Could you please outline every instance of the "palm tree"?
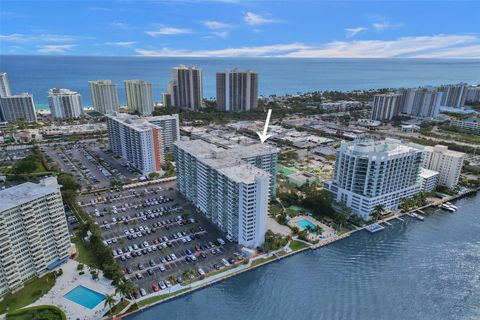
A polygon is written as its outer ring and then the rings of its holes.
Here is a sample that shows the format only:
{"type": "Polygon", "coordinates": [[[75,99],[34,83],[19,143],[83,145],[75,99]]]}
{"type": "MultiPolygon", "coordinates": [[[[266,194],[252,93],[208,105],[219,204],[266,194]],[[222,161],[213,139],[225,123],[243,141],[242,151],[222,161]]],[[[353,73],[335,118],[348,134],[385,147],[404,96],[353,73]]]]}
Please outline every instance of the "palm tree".
{"type": "Polygon", "coordinates": [[[317,235],[319,236],[322,235],[323,231],[323,229],[320,225],[316,225],[316,226],[315,230],[317,235]]]}
{"type": "Polygon", "coordinates": [[[384,213],[386,209],[385,206],[380,204],[375,206],[374,209],[371,214],[372,218],[374,221],[378,221],[379,217],[384,213]]]}
{"type": "Polygon", "coordinates": [[[171,274],[173,275],[168,276],[167,280],[173,285],[169,288],[169,294],[171,291],[172,286],[176,283],[176,279],[175,275],[171,274]]]}
{"type": "Polygon", "coordinates": [[[118,294],[119,294],[123,297],[131,299],[131,296],[134,291],[136,291],[137,287],[136,286],[133,282],[127,280],[123,280],[118,282],[117,281],[117,285],[115,293],[118,294]]]}
{"type": "Polygon", "coordinates": [[[194,275],[195,277],[195,273],[192,268],[191,270],[190,268],[184,271],[182,275],[184,275],[182,276],[189,280],[189,285],[191,285],[194,275]]]}
{"type": "Polygon", "coordinates": [[[116,302],[113,294],[107,294],[106,296],[105,294],[105,299],[104,306],[106,307],[108,306],[110,310],[109,311],[109,315],[112,311],[112,308],[115,303],[116,302]]]}

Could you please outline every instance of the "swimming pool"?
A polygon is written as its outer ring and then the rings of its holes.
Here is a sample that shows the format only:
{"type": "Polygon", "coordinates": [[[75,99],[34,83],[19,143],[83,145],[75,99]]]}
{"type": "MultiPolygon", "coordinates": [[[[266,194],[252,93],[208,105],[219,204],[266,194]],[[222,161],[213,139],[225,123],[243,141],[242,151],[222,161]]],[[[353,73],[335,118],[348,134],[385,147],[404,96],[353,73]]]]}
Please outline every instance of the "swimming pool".
{"type": "Polygon", "coordinates": [[[305,219],[304,219],[296,222],[297,225],[303,229],[307,229],[308,225],[312,230],[315,230],[316,226],[312,223],[309,221],[305,219]]]}
{"type": "Polygon", "coordinates": [[[102,294],[90,289],[83,286],[77,286],[66,294],[64,296],[65,298],[85,307],[89,309],[93,309],[101,302],[105,299],[105,296],[102,294]]]}

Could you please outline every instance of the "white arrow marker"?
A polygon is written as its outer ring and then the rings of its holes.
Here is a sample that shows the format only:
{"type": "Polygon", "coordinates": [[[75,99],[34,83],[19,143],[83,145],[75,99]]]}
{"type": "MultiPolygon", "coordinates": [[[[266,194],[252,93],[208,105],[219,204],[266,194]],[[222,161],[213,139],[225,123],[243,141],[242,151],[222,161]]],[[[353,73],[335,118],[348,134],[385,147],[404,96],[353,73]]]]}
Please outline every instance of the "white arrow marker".
{"type": "Polygon", "coordinates": [[[271,135],[267,135],[268,127],[272,110],[270,108],[268,111],[266,120],[264,128],[263,133],[257,132],[258,135],[260,139],[262,144],[270,137],[271,137],[271,135]]]}

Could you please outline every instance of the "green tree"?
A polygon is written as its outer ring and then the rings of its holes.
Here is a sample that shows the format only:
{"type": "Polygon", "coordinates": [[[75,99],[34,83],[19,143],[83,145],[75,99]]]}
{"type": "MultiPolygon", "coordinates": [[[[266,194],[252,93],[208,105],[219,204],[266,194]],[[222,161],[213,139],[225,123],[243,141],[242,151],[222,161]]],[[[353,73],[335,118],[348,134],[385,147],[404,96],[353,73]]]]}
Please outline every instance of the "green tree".
{"type": "Polygon", "coordinates": [[[378,221],[379,219],[385,211],[386,209],[384,205],[382,204],[380,204],[375,206],[373,211],[370,214],[372,220],[374,221],[378,221]]]}
{"type": "Polygon", "coordinates": [[[104,306],[106,307],[109,307],[109,314],[111,314],[112,309],[115,303],[116,302],[113,294],[108,294],[106,295],[105,296],[104,306]]]}

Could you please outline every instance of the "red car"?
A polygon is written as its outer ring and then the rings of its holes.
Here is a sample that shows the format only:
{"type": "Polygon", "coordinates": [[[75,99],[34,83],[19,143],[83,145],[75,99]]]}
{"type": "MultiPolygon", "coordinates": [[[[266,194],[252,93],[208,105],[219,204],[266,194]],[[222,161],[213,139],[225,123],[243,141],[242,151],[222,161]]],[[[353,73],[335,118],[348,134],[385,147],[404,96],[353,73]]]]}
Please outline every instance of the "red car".
{"type": "Polygon", "coordinates": [[[154,292],[158,292],[159,291],[159,287],[155,284],[152,284],[152,288],[154,292]]]}

